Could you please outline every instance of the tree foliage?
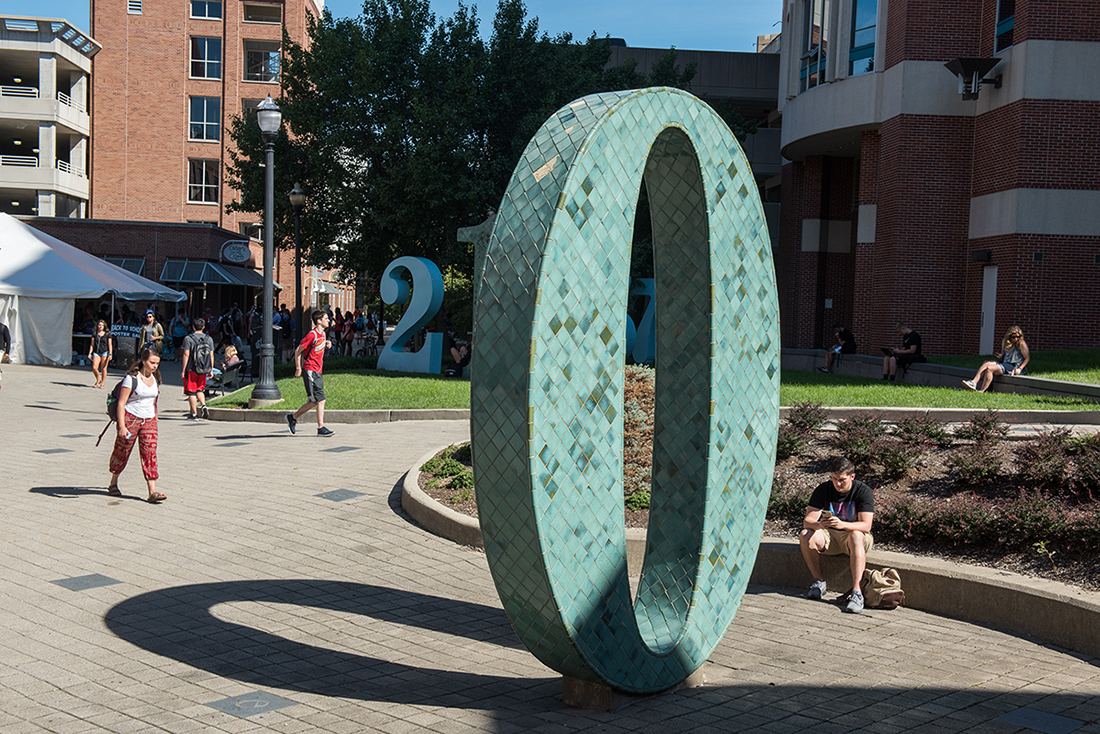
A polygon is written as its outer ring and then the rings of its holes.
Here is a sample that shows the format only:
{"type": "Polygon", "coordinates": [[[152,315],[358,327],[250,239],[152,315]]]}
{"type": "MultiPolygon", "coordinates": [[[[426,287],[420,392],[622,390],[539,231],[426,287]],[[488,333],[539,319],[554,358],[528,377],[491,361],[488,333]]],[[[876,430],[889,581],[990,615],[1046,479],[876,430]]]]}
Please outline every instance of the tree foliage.
{"type": "MultiPolygon", "coordinates": [[[[275,147],[276,242],[292,246],[293,216],[286,193],[299,181],[310,197],[301,223],[306,262],[376,279],[388,262],[398,255],[423,255],[468,280],[473,268],[471,247],[456,240],[458,228],[482,222],[499,204],[517,160],[540,125],[558,108],[577,98],[594,92],[659,85],[689,89],[695,66],[680,67],[673,48],[646,75],[638,72],[633,58],[619,67],[604,69],[610,56],[609,39],[594,36],[577,43],[568,33],[552,38],[538,30],[537,20],[527,18],[523,0],[500,0],[488,44],[479,38],[476,11],[463,5],[450,18],[438,19],[430,12],[428,0],[366,0],[359,17],[335,19],[328,10],[308,27],[309,44],[300,47],[284,35],[281,107],[285,124],[275,147]]],[[[229,129],[236,146],[228,166],[229,183],[241,194],[229,210],[263,211],[264,147],[254,120],[236,118],[229,129]]]]}

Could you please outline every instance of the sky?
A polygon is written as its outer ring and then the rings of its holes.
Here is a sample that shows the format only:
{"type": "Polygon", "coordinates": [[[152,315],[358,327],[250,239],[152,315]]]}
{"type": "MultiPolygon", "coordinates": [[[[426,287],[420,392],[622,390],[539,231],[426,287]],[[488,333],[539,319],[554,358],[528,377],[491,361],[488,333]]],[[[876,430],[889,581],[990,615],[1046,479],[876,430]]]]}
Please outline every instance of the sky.
{"type": "MultiPolygon", "coordinates": [[[[694,50],[755,51],[756,36],[778,32],[783,0],[526,0],[528,18],[537,17],[540,30],[554,36],[567,31],[579,41],[594,33],[624,39],[629,46],[694,50]]],[[[62,18],[83,31],[89,31],[89,0],[39,0],[32,5],[34,17],[62,18]]],[[[356,15],[361,12],[362,0],[327,0],[327,6],[336,17],[356,15]]],[[[488,38],[497,4],[484,1],[477,5],[483,37],[488,38]]],[[[0,0],[0,14],[31,15],[27,0],[0,0]]],[[[458,0],[431,0],[432,11],[439,17],[450,17],[458,7],[458,0]]]]}

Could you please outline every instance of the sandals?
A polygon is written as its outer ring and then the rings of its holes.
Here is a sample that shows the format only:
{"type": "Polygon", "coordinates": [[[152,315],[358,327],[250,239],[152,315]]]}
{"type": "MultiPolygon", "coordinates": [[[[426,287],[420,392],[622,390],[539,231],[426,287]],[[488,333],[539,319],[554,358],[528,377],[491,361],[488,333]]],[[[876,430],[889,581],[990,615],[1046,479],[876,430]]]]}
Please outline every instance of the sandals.
{"type": "Polygon", "coordinates": [[[153,504],[157,504],[166,499],[166,495],[159,492],[155,492],[148,497],[146,501],[153,504]]]}
{"type": "Polygon", "coordinates": [[[108,487],[107,492],[109,496],[115,497],[122,496],[122,494],[117,484],[113,484],[108,487]]]}

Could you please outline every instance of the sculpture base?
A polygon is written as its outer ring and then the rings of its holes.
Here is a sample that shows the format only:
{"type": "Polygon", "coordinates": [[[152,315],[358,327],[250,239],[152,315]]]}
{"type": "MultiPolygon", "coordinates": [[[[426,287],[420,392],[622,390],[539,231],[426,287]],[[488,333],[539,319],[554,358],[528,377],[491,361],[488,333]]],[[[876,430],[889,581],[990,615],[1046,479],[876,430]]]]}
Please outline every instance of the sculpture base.
{"type": "Polygon", "coordinates": [[[274,399],[250,398],[248,404],[248,409],[256,409],[274,405],[283,401],[281,397],[274,399]]]}
{"type": "Polygon", "coordinates": [[[563,675],[563,702],[570,707],[588,710],[611,711],[636,701],[662,695],[682,689],[699,687],[705,683],[705,677],[701,667],[680,683],[666,690],[651,694],[633,694],[620,692],[604,684],[581,680],[563,675]]]}

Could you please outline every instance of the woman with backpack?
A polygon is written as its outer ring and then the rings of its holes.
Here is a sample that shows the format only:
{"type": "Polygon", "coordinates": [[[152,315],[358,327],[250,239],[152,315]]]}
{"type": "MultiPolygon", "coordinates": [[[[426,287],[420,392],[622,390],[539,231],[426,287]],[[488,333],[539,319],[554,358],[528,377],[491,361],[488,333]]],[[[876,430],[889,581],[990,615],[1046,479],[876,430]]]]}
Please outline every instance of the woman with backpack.
{"type": "Polygon", "coordinates": [[[135,443],[138,444],[140,461],[149,492],[147,501],[156,504],[166,499],[166,495],[157,491],[155,485],[159,477],[157,459],[158,424],[157,419],[157,401],[161,379],[159,369],[160,357],[155,348],[145,347],[138,358],[127,371],[118,387],[115,421],[118,429],[109,465],[111,476],[108,494],[115,497],[123,495],[118,486],[118,477],[125,468],[135,443]]]}

